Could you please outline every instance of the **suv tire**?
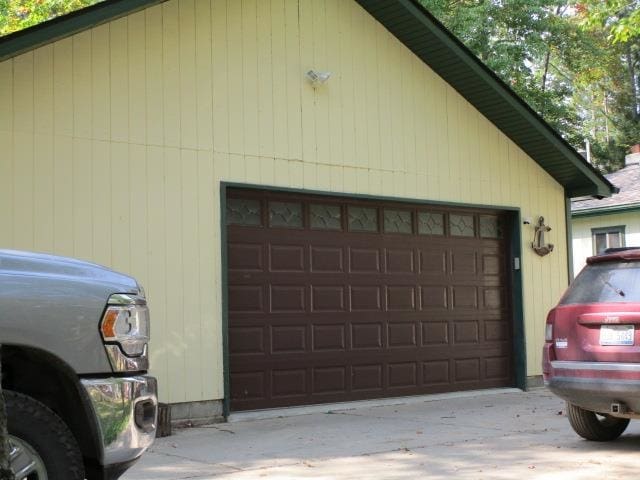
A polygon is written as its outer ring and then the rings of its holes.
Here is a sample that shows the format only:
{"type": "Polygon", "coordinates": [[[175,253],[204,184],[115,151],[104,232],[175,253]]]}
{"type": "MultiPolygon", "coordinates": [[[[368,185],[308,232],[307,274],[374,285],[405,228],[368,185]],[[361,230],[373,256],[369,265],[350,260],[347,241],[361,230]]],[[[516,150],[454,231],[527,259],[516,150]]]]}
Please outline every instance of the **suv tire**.
{"type": "Polygon", "coordinates": [[[81,480],[85,479],[83,461],[78,444],[74,436],[65,423],[55,413],[42,403],[28,396],[16,392],[4,390],[3,393],[6,403],[8,426],[8,433],[26,446],[27,456],[30,448],[39,458],[34,459],[43,465],[49,480],[81,480]]]}
{"type": "Polygon", "coordinates": [[[625,418],[618,418],[603,414],[596,414],[595,412],[583,409],[570,403],[567,403],[567,414],[571,425],[575,432],[582,437],[588,440],[595,441],[609,441],[614,440],[620,436],[626,429],[630,420],[625,418]]]}

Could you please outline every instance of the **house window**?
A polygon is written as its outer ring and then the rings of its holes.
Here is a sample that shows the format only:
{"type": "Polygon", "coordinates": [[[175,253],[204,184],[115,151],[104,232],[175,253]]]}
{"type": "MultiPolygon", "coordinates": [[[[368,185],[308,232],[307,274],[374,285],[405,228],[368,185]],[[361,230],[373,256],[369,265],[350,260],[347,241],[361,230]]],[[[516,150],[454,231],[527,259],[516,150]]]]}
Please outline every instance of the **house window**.
{"type": "Polygon", "coordinates": [[[624,236],[625,230],[625,226],[611,226],[613,227],[597,228],[592,229],[593,251],[594,255],[597,254],[603,253],[606,249],[611,248],[621,247],[625,246],[624,236]]]}

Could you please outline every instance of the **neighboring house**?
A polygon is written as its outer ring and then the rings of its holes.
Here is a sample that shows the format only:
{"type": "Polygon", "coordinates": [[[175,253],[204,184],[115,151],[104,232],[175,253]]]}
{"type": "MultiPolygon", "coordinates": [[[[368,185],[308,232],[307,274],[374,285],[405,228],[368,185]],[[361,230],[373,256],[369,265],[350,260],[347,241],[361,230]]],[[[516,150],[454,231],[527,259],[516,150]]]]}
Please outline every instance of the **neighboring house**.
{"type": "Polygon", "coordinates": [[[569,198],[584,195],[609,196],[614,188],[495,75],[415,1],[406,0],[226,0],[108,1],[0,40],[0,246],[64,254],[91,260],[135,275],[146,286],[152,313],[152,372],[159,377],[161,400],[173,403],[173,418],[209,418],[237,410],[517,385],[539,382],[545,316],[569,282],[567,228],[569,198]],[[545,238],[556,248],[544,258],[533,251],[534,225],[541,215],[552,229],[545,238]],[[309,81],[309,70],[332,73],[325,83],[309,81]]]}
{"type": "Polygon", "coordinates": [[[640,246],[640,153],[632,153],[626,156],[624,168],[618,171],[604,176],[620,191],[607,198],[597,199],[586,197],[573,199],[571,204],[574,274],[578,273],[584,265],[587,257],[603,252],[606,248],[630,246],[640,246]]]}

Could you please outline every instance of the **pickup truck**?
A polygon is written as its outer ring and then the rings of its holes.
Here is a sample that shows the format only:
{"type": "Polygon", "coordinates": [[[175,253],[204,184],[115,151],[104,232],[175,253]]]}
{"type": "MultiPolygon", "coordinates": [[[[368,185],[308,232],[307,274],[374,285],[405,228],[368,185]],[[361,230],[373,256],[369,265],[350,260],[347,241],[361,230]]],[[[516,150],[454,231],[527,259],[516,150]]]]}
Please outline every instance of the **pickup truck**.
{"type": "Polygon", "coordinates": [[[0,330],[2,386],[7,412],[11,467],[18,480],[79,480],[118,479],[154,441],[157,419],[157,384],[155,378],[147,375],[148,365],[149,315],[144,290],[134,279],[101,266],[69,258],[0,249],[0,330]]]}

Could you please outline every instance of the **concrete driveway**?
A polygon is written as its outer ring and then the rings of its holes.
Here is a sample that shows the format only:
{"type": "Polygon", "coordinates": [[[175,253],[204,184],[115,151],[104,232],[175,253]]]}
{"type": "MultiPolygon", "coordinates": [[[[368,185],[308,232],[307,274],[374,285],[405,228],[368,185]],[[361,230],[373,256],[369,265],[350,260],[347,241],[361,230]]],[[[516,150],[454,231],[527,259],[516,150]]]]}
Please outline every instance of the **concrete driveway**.
{"type": "Polygon", "coordinates": [[[176,431],[173,436],[157,440],[153,448],[122,478],[126,480],[197,479],[323,479],[352,478],[360,480],[433,478],[492,479],[500,478],[573,479],[637,478],[640,467],[640,421],[632,421],[627,431],[618,441],[607,443],[587,442],[576,436],[571,429],[565,414],[564,403],[542,388],[529,392],[508,390],[412,399],[403,404],[337,409],[299,416],[248,420],[176,431]]]}

